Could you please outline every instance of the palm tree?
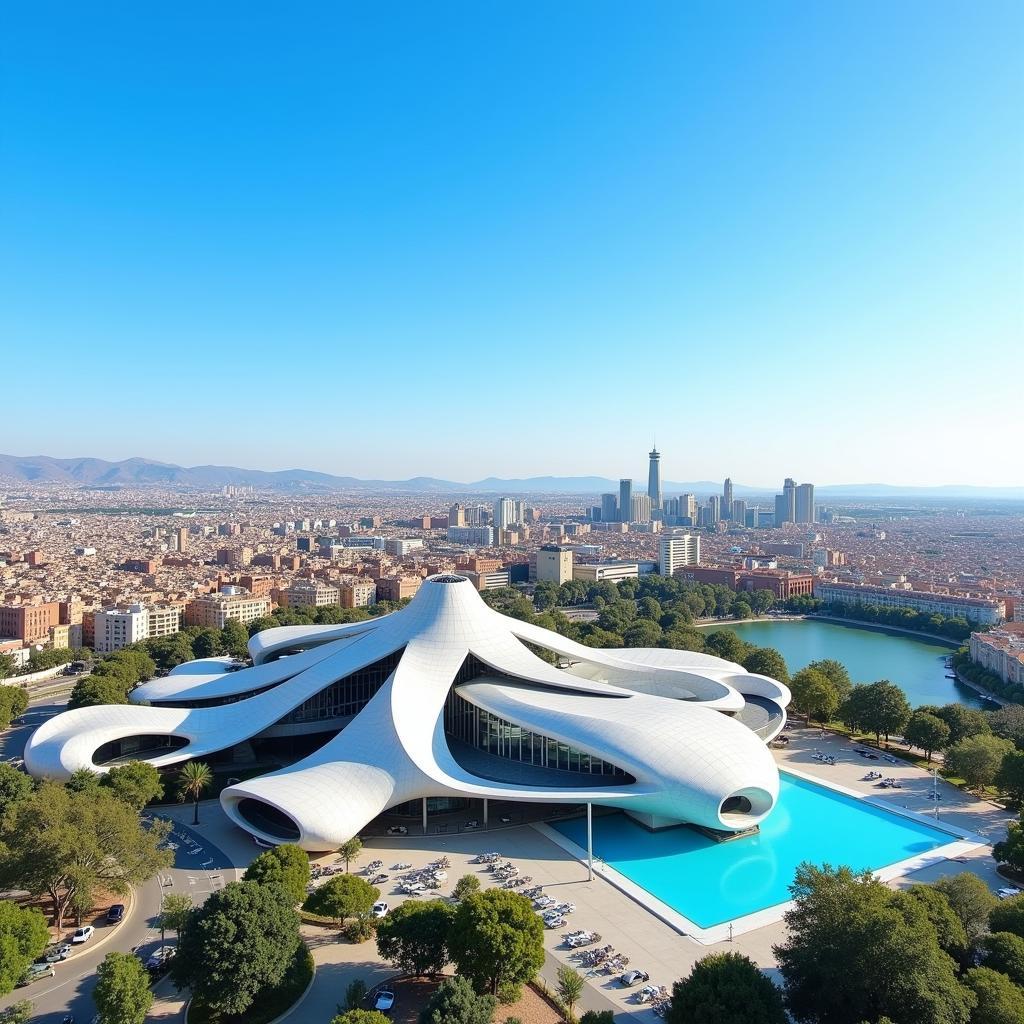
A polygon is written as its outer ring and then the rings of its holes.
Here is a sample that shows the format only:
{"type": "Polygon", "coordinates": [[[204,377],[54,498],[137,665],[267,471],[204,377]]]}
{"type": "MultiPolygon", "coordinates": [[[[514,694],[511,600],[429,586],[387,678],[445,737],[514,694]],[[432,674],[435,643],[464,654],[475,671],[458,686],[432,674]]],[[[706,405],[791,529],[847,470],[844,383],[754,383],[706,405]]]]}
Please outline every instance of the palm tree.
{"type": "Polygon", "coordinates": [[[557,972],[557,991],[560,998],[567,1008],[567,1017],[570,1022],[575,1020],[573,1010],[575,1005],[581,997],[584,986],[584,979],[580,973],[572,967],[560,966],[557,972]]]}
{"type": "Polygon", "coordinates": [[[207,764],[200,762],[192,761],[183,765],[178,774],[179,782],[178,800],[183,802],[188,798],[194,799],[194,818],[193,825],[199,825],[198,806],[202,793],[212,785],[213,779],[213,773],[207,764]]]}

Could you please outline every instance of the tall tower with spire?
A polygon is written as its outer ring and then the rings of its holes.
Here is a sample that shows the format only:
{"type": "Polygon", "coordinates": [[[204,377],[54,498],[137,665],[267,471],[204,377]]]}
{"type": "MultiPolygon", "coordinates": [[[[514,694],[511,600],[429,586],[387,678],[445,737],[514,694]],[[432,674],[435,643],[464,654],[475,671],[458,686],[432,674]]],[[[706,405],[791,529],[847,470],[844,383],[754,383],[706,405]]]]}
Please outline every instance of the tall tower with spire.
{"type": "Polygon", "coordinates": [[[648,494],[650,498],[652,511],[663,509],[661,476],[660,471],[660,454],[654,446],[649,454],[649,465],[648,494]]]}

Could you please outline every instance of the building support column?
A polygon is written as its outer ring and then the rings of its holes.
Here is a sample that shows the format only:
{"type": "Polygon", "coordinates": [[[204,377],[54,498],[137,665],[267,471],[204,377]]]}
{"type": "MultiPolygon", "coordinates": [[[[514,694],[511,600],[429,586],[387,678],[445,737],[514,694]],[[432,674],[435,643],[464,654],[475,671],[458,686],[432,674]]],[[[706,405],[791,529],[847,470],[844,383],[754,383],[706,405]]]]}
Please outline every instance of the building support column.
{"type": "Polygon", "coordinates": [[[484,797],[483,800],[483,824],[486,829],[488,825],[489,815],[489,809],[488,798],[484,797]]]}
{"type": "Polygon", "coordinates": [[[592,805],[589,801],[587,804],[587,844],[588,866],[588,881],[593,881],[593,852],[592,829],[592,805]]]}
{"type": "Polygon", "coordinates": [[[422,798],[422,826],[423,834],[427,835],[427,797],[422,798]]]}

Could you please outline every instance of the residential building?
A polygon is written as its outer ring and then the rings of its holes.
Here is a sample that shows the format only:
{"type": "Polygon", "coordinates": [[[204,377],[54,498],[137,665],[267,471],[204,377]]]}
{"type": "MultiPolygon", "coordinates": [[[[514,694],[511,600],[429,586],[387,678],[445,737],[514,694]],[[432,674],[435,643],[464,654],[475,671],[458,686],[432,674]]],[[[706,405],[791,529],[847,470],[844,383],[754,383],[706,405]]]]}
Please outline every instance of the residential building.
{"type": "Polygon", "coordinates": [[[496,528],[500,530],[504,530],[517,522],[515,511],[516,502],[512,499],[507,497],[501,497],[494,502],[493,517],[493,523],[496,528]]]}
{"type": "Polygon", "coordinates": [[[638,563],[622,562],[608,562],[610,563],[574,564],[572,571],[572,579],[595,583],[608,580],[616,582],[622,579],[638,577],[639,573],[638,563]]]}
{"type": "Polygon", "coordinates": [[[537,551],[536,570],[537,582],[548,581],[561,585],[573,578],[573,553],[571,549],[555,545],[544,545],[537,551]]]}
{"type": "Polygon", "coordinates": [[[659,573],[664,576],[673,576],[678,575],[680,569],[685,566],[692,566],[700,564],[700,536],[679,531],[674,531],[661,536],[659,546],[659,573]]]}
{"type": "Polygon", "coordinates": [[[747,505],[745,500],[739,499],[733,499],[727,507],[729,511],[729,518],[733,524],[742,527],[746,525],[747,521],[747,505]]]}
{"type": "Polygon", "coordinates": [[[397,602],[414,596],[422,583],[422,577],[405,575],[382,578],[376,581],[377,601],[390,601],[397,602]]]}
{"type": "Polygon", "coordinates": [[[636,494],[632,496],[630,504],[630,517],[629,521],[632,523],[649,523],[651,520],[652,508],[651,500],[649,496],[645,494],[636,494]]]}
{"type": "Polygon", "coordinates": [[[230,587],[215,594],[203,595],[188,602],[185,608],[184,621],[186,626],[192,625],[222,629],[228,621],[236,620],[245,625],[269,614],[271,602],[267,597],[256,597],[237,588],[230,587]]]}
{"type": "Polygon", "coordinates": [[[905,589],[843,583],[818,582],[814,589],[815,596],[828,603],[876,605],[880,607],[906,609],[951,617],[961,617],[970,622],[982,625],[996,625],[1004,619],[1005,605],[1003,601],[984,598],[974,598],[905,589]]]}
{"type": "Polygon", "coordinates": [[[424,542],[422,538],[391,538],[385,540],[383,548],[385,552],[398,558],[405,558],[413,551],[424,547],[424,542]]]}
{"type": "Polygon", "coordinates": [[[340,588],[340,600],[341,606],[346,608],[367,607],[376,603],[377,595],[377,582],[373,580],[355,580],[350,582],[343,583],[340,588]]]}
{"type": "Polygon", "coordinates": [[[146,611],[146,639],[154,638],[167,635],[171,635],[180,631],[182,622],[182,603],[156,605],[148,607],[146,611]]]}
{"type": "Polygon", "coordinates": [[[96,611],[94,622],[94,648],[97,653],[110,653],[147,638],[148,632],[147,613],[143,604],[133,604],[127,608],[96,611]]]}
{"type": "Polygon", "coordinates": [[[313,580],[297,580],[291,586],[280,593],[279,602],[282,606],[295,608],[300,607],[319,607],[340,605],[341,601],[340,588],[314,578],[313,580]]]}
{"type": "Polygon", "coordinates": [[[451,542],[488,547],[494,545],[494,531],[492,527],[486,526],[471,526],[455,527],[449,526],[446,532],[446,539],[451,542]]]}
{"type": "Polygon", "coordinates": [[[796,488],[795,497],[795,522],[803,524],[816,522],[814,500],[814,485],[809,483],[803,483],[796,488]]]}
{"type": "Polygon", "coordinates": [[[1004,683],[1024,687],[1024,623],[1009,622],[989,632],[970,634],[969,649],[971,659],[999,676],[1004,683]]]}
{"type": "Polygon", "coordinates": [[[56,602],[0,606],[0,639],[16,639],[26,645],[48,640],[51,627],[60,624],[60,605],[56,602]]]}

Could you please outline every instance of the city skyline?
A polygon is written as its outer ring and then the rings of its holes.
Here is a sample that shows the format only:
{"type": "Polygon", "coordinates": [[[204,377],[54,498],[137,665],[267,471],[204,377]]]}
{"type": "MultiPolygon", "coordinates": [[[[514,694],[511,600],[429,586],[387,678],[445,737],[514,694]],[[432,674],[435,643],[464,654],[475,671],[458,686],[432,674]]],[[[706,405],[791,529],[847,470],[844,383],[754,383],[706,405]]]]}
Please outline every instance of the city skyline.
{"type": "Polygon", "coordinates": [[[5,355],[5,450],[121,458],[141,454],[172,463],[318,467],[365,478],[431,475],[455,480],[558,472],[644,475],[635,457],[657,439],[681,454],[671,477],[768,481],[792,472],[820,481],[1010,483],[1002,439],[1024,434],[1024,413],[1011,367],[1020,349],[1024,157],[1017,123],[1024,82],[1017,46],[1024,16],[1020,5],[740,5],[729,8],[652,4],[641,18],[614,4],[548,7],[403,9],[403,16],[314,5],[305,15],[177,9],[155,13],[111,6],[97,13],[62,4],[60,17],[21,7],[5,23],[3,236],[0,240],[0,329],[5,355]],[[501,429],[479,429],[461,409],[474,397],[493,404],[500,394],[508,415],[501,429]],[[979,409],[999,411],[991,445],[963,426],[979,409]],[[574,386],[573,421],[548,385],[558,373],[574,386]],[[226,409],[250,420],[246,430],[222,429],[226,409]],[[282,428],[282,408],[301,414],[301,432],[282,428]]]}

